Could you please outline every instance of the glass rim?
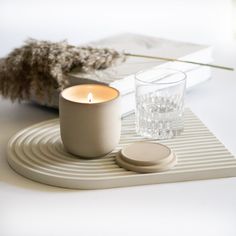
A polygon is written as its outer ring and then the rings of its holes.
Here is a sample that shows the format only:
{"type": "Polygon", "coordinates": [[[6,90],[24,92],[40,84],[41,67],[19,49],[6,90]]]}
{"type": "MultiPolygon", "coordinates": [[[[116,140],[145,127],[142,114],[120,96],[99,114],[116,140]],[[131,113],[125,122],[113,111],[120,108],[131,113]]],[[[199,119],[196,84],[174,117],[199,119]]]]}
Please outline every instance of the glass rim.
{"type": "Polygon", "coordinates": [[[166,67],[161,67],[163,68],[157,68],[152,70],[160,70],[162,69],[172,71],[183,75],[183,78],[176,80],[178,81],[170,82],[166,82],[150,81],[146,81],[139,78],[138,79],[138,75],[142,74],[142,73],[150,71],[148,69],[146,70],[142,70],[136,73],[135,74],[135,80],[136,80],[146,85],[167,85],[176,84],[182,81],[186,81],[187,76],[186,73],[180,70],[170,68],[166,67]]]}

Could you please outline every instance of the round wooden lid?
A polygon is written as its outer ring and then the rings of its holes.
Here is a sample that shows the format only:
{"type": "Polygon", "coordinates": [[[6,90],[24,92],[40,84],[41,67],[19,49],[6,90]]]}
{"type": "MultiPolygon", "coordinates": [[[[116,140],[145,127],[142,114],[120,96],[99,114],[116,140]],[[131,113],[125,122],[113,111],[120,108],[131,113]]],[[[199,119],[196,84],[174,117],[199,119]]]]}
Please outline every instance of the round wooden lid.
{"type": "Polygon", "coordinates": [[[128,163],[140,166],[147,166],[163,164],[168,163],[173,159],[173,154],[170,149],[166,146],[158,143],[146,142],[137,142],[123,148],[120,152],[121,158],[128,163]]]}

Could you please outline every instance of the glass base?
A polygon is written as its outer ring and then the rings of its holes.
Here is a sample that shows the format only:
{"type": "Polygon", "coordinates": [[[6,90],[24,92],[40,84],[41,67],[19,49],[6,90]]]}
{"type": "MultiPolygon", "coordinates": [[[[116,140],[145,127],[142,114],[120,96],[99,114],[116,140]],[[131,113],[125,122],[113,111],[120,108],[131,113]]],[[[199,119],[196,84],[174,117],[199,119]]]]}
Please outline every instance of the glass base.
{"type": "Polygon", "coordinates": [[[138,135],[148,138],[153,139],[157,139],[161,140],[165,139],[169,139],[179,135],[183,132],[184,128],[176,130],[158,130],[152,131],[154,130],[147,132],[149,131],[142,131],[137,129],[136,131],[138,135]]]}

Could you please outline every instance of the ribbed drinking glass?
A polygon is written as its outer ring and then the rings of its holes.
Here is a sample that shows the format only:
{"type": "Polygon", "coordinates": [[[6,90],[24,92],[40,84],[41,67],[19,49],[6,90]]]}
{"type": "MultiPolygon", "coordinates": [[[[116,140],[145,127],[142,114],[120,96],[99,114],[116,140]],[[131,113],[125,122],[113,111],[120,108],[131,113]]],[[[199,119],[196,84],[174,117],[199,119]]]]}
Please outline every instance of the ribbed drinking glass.
{"type": "Polygon", "coordinates": [[[136,114],[136,129],[137,133],[148,138],[161,139],[167,139],[179,134],[184,130],[184,121],[183,117],[184,107],[184,98],[186,83],[186,75],[184,72],[173,69],[165,68],[155,69],[146,71],[142,71],[136,74],[135,79],[136,114]]]}

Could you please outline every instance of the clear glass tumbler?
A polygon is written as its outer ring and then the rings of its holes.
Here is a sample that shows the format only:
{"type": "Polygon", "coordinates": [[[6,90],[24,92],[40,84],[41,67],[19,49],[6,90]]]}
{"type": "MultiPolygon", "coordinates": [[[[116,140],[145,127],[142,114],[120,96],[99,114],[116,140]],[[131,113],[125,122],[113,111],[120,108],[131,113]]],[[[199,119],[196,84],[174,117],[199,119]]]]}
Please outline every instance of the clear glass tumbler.
{"type": "Polygon", "coordinates": [[[146,71],[142,71],[136,74],[135,79],[136,114],[136,129],[137,133],[145,137],[157,139],[169,139],[176,135],[180,134],[184,127],[183,115],[184,109],[184,97],[186,85],[186,73],[174,69],[164,68],[155,69],[146,71]]]}

